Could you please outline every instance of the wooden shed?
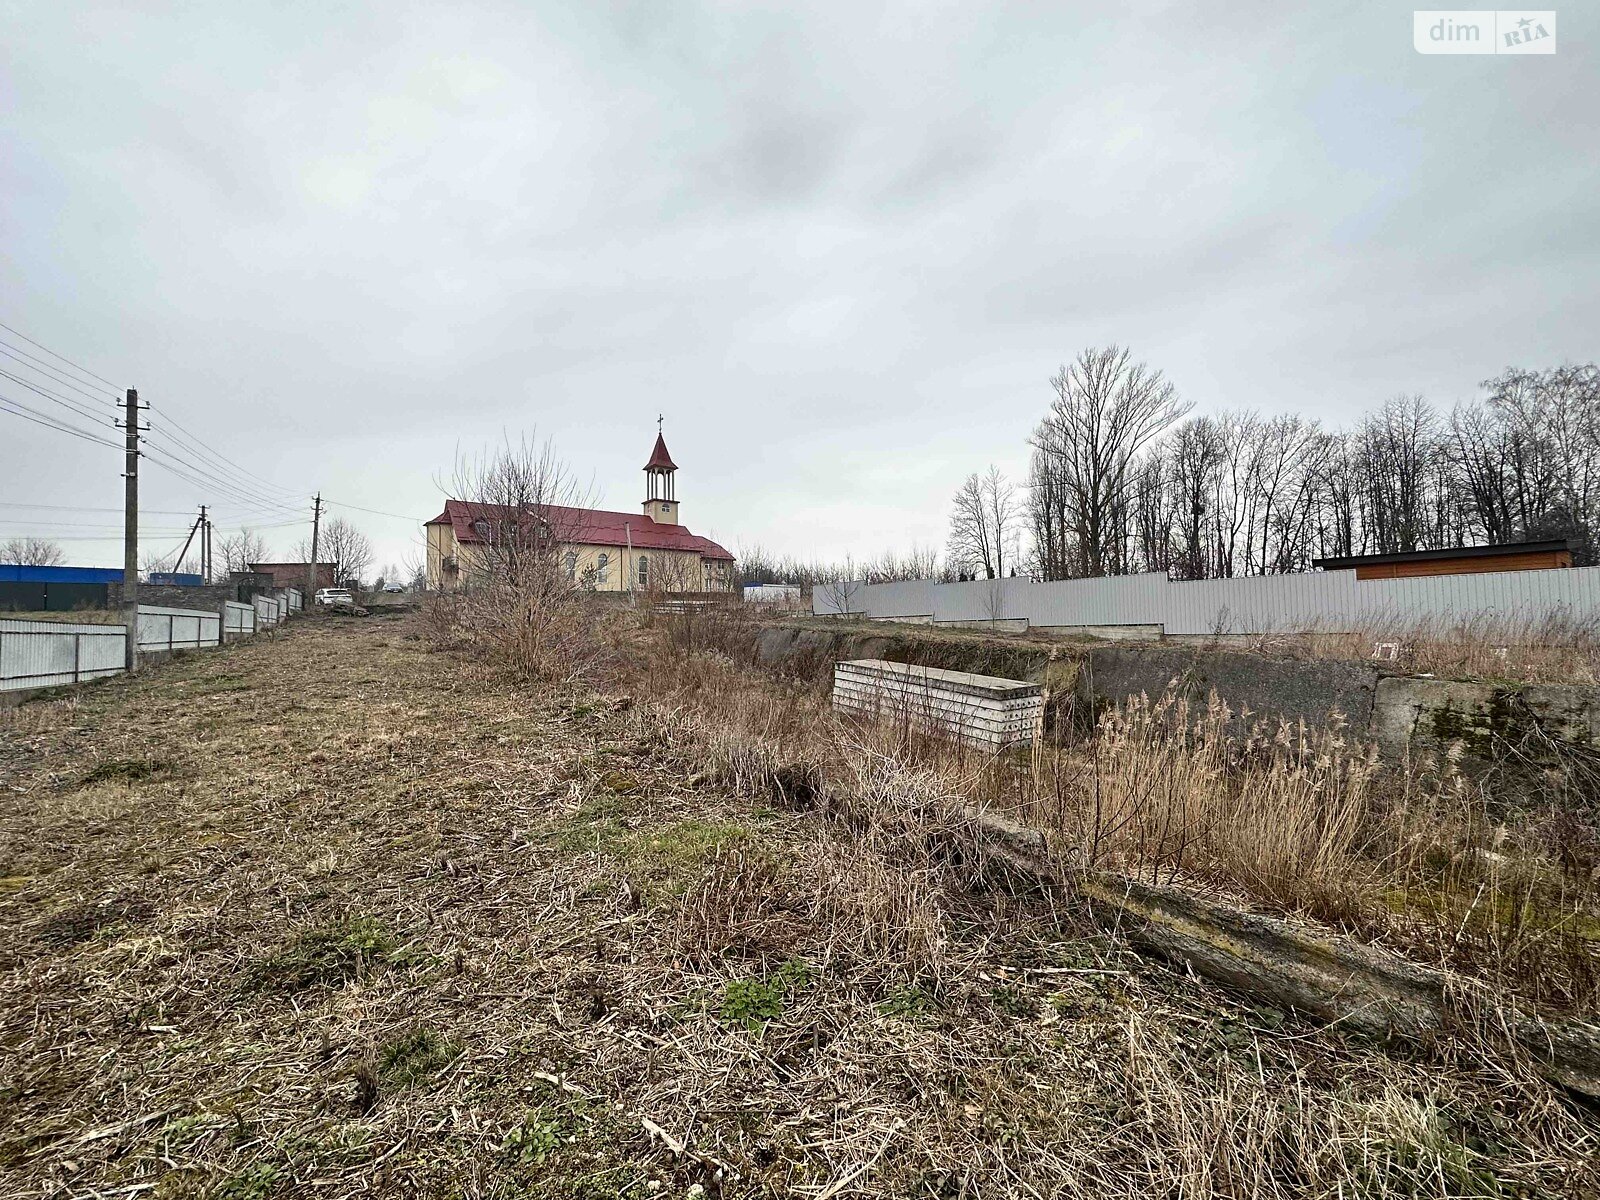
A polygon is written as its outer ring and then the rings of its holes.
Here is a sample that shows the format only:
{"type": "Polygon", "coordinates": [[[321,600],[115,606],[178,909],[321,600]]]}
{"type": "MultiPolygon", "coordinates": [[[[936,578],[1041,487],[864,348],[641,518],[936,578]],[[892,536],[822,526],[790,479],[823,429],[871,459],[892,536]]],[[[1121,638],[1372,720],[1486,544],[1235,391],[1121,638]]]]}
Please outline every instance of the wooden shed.
{"type": "Polygon", "coordinates": [[[1563,568],[1572,566],[1572,555],[1567,539],[1544,541],[1450,548],[1402,553],[1323,558],[1312,561],[1313,565],[1324,570],[1355,570],[1357,581],[1394,578],[1563,568]]]}

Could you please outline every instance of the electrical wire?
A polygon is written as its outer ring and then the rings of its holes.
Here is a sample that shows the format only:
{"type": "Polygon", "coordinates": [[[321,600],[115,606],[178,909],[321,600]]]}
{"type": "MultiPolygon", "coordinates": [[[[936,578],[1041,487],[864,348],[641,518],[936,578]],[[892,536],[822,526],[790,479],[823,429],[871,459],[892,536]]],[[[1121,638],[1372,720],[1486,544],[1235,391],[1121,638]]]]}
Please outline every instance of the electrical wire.
{"type": "Polygon", "coordinates": [[[323,497],[323,503],[325,504],[376,515],[384,516],[420,524],[425,523],[426,519],[367,508],[345,502],[333,500],[323,497]]]}
{"type": "MultiPolygon", "coordinates": [[[[97,507],[5,502],[0,502],[0,510],[9,509],[36,509],[84,513],[88,512],[121,513],[125,510],[121,507],[97,507]]],[[[155,510],[141,506],[140,514],[190,516],[194,515],[193,510],[155,510]]]]}
{"type": "Polygon", "coordinates": [[[0,392],[0,411],[5,411],[46,427],[70,434],[113,449],[123,449],[118,443],[51,418],[0,392]]]}
{"type": "Polygon", "coordinates": [[[300,494],[296,491],[268,481],[213,450],[169,415],[163,413],[167,431],[173,433],[191,446],[190,452],[212,460],[215,464],[227,470],[239,472],[253,480],[258,484],[285,497],[292,497],[298,500],[300,494]]]}
{"type": "Polygon", "coordinates": [[[96,423],[114,424],[114,419],[102,413],[94,412],[83,406],[81,402],[39,386],[25,378],[0,367],[0,377],[8,379],[44,397],[62,405],[76,414],[96,423]]]}
{"type": "MultiPolygon", "coordinates": [[[[298,493],[266,479],[215,450],[171,415],[163,411],[156,420],[177,440],[185,443],[187,454],[200,458],[208,467],[187,460],[172,447],[171,456],[185,462],[197,474],[210,478],[219,470],[230,476],[236,472],[255,482],[250,483],[226,481],[233,495],[266,505],[281,506],[290,498],[298,499],[298,493]]],[[[115,406],[122,400],[114,384],[67,357],[1,322],[0,328],[74,369],[84,378],[74,379],[58,368],[0,338],[0,353],[16,360],[90,399],[115,406]],[[80,385],[91,378],[112,391],[105,395],[97,386],[88,391],[80,385]]],[[[16,382],[71,408],[79,415],[95,420],[96,414],[75,406],[78,402],[17,376],[6,375],[16,382]]]]}
{"type": "Polygon", "coordinates": [[[0,323],[0,328],[7,331],[56,358],[72,366],[81,373],[107,385],[115,391],[116,385],[58,353],[7,325],[0,323]]]}
{"type": "Polygon", "coordinates": [[[159,445],[146,438],[143,443],[148,453],[181,465],[202,478],[208,480],[211,486],[220,489],[235,501],[260,506],[263,511],[276,510],[285,513],[294,511],[288,504],[246,489],[215,473],[215,471],[184,457],[169,446],[159,445]]]}
{"type": "Polygon", "coordinates": [[[97,392],[93,392],[79,386],[73,378],[55,370],[23,352],[18,351],[7,343],[0,341],[0,354],[26,364],[33,364],[32,369],[43,373],[54,380],[91,399],[115,406],[116,400],[97,392]]]}

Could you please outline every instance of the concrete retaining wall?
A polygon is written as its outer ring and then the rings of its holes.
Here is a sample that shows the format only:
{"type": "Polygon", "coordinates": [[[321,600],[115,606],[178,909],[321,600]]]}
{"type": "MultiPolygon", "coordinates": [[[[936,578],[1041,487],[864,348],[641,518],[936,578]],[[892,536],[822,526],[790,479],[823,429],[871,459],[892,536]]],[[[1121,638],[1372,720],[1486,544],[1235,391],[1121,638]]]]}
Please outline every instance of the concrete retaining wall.
{"type": "Polygon", "coordinates": [[[776,625],[757,629],[750,650],[753,661],[765,668],[816,680],[831,679],[834,663],[849,659],[883,659],[1043,683],[1047,693],[1046,728],[1057,728],[1065,720],[1087,721],[1101,707],[1142,694],[1157,698],[1173,683],[1189,698],[1202,701],[1212,689],[1235,711],[1324,727],[1340,713],[1354,736],[1374,740],[1387,760],[1463,744],[1468,763],[1512,758],[1536,762],[1550,753],[1552,744],[1600,749],[1600,688],[1557,685],[1513,685],[1428,679],[1397,675],[1373,663],[1271,658],[1263,654],[1195,645],[1046,644],[1018,638],[926,633],[914,628],[828,628],[776,625]]]}

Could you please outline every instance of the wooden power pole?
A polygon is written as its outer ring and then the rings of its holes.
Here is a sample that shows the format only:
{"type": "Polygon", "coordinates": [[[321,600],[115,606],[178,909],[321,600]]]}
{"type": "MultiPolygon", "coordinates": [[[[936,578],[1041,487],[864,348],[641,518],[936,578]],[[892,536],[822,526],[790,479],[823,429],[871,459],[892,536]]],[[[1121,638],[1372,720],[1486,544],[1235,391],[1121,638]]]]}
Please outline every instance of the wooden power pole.
{"type": "MultiPolygon", "coordinates": [[[[317,587],[317,564],[319,549],[319,536],[321,503],[320,492],[314,497],[313,516],[313,532],[311,542],[311,553],[307,573],[307,589],[303,601],[303,611],[309,613],[314,604],[317,587]]],[[[334,586],[338,586],[338,581],[334,580],[334,586]]]]}
{"type": "Polygon", "coordinates": [[[124,419],[125,437],[125,518],[123,600],[125,612],[125,668],[130,674],[137,670],[138,661],[138,480],[140,428],[139,417],[140,406],[136,389],[126,390],[124,419]]]}

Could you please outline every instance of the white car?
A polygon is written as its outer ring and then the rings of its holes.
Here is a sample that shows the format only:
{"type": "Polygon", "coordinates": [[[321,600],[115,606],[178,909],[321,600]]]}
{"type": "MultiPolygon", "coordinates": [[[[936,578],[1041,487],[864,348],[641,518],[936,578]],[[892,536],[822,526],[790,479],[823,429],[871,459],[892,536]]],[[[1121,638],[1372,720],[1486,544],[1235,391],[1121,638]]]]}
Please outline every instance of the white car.
{"type": "Polygon", "coordinates": [[[319,606],[347,605],[354,606],[355,602],[351,590],[344,588],[324,588],[318,590],[315,596],[315,603],[319,606]]]}

